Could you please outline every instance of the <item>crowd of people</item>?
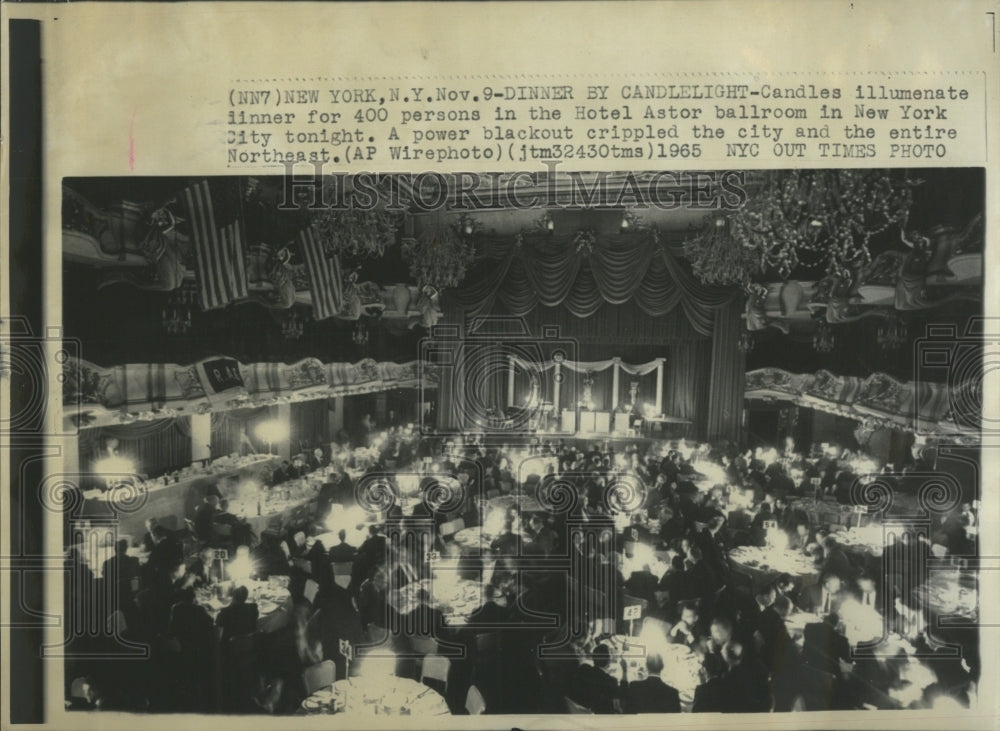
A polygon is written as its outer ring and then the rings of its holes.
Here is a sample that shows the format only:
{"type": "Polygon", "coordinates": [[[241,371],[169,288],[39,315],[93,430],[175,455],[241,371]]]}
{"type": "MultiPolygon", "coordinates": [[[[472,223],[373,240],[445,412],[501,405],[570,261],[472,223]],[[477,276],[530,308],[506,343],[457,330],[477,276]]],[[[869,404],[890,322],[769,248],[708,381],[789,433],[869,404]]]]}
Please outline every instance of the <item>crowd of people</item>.
{"type": "MultiPolygon", "coordinates": [[[[421,658],[429,653],[450,658],[447,680],[439,688],[454,713],[464,713],[470,686],[482,695],[487,713],[779,712],[792,710],[927,707],[943,697],[967,707],[976,693],[978,643],[972,628],[942,639],[927,621],[919,590],[932,546],[956,557],[974,555],[976,518],[972,494],[955,510],[933,517],[930,530],[902,535],[880,555],[854,549],[837,538],[841,530],[803,506],[810,500],[849,504],[858,475],[840,449],[738,450],[645,440],[537,440],[515,449],[474,435],[455,441],[421,439],[406,427],[390,427],[366,465],[346,464],[347,449],[317,449],[280,466],[274,480],[331,466],[327,480],[300,519],[256,535],[235,525],[223,547],[208,526],[226,512],[220,495],[210,493],[193,518],[193,531],[172,532],[150,518],[145,536],[122,539],[97,580],[79,552],[68,555],[71,580],[109,598],[99,622],[116,630],[78,640],[114,654],[115,648],[148,647],[148,658],[71,661],[67,666],[67,699],[76,708],[294,714],[308,693],[302,674],[318,662],[333,660],[339,679],[364,669],[344,652],[345,640],[356,653],[390,651],[397,659],[396,674],[420,679],[421,658]],[[195,592],[220,585],[232,561],[249,561],[252,579],[282,577],[290,596],[286,619],[261,632],[257,608],[237,582],[214,618],[195,592]],[[908,647],[893,657],[857,655],[840,611],[847,600],[878,611],[889,633],[908,647]],[[664,666],[674,655],[650,644],[637,672],[617,650],[616,637],[651,633],[697,660],[692,694],[663,682],[664,666]],[[437,561],[452,561],[457,580],[479,582],[478,604],[457,623],[434,593],[437,561]],[[734,566],[729,553],[742,545],[800,554],[813,569],[804,575],[734,566]],[[918,693],[902,694],[912,662],[934,674],[918,693]],[[373,474],[391,498],[373,507],[365,492],[373,474]],[[470,548],[455,535],[472,527],[485,537],[470,548]],[[338,515],[362,518],[328,535],[338,515]],[[797,613],[812,617],[798,632],[788,625],[797,613]],[[128,554],[133,542],[144,546],[145,564],[128,554]],[[623,607],[636,605],[641,613],[626,620],[623,607]],[[957,642],[963,653],[945,652],[957,642]]],[[[881,476],[902,491],[914,470],[878,465],[881,476]]]]}

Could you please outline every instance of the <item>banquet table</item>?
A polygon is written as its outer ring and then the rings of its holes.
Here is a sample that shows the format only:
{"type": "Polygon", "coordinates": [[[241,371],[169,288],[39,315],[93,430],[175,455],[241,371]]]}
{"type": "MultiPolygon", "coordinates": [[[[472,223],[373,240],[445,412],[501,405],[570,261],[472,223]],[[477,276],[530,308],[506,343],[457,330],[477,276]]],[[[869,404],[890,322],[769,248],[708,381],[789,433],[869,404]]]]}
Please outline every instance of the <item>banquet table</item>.
{"type": "MultiPolygon", "coordinates": [[[[106,544],[94,542],[81,542],[67,548],[70,550],[75,549],[90,569],[97,580],[103,578],[103,566],[105,561],[115,555],[115,546],[111,544],[106,544]]],[[[140,566],[146,564],[150,555],[140,547],[130,546],[127,552],[128,556],[139,559],[140,566]]]]}
{"type": "MultiPolygon", "coordinates": [[[[280,586],[278,581],[269,581],[249,580],[238,582],[249,590],[248,602],[257,603],[258,609],[257,631],[264,633],[271,633],[283,628],[290,622],[292,608],[292,601],[290,592],[287,587],[280,586]]],[[[233,583],[228,583],[214,587],[197,589],[195,593],[195,601],[205,608],[214,622],[221,609],[228,605],[228,600],[218,599],[217,587],[222,586],[230,590],[233,583]]]]}
{"type": "Polygon", "coordinates": [[[656,653],[661,655],[665,667],[659,676],[664,682],[678,691],[682,712],[691,712],[696,689],[701,682],[702,658],[685,645],[665,642],[648,645],[638,638],[621,635],[615,635],[607,641],[612,650],[613,660],[612,665],[616,673],[620,673],[620,660],[625,659],[628,665],[628,677],[630,681],[646,679],[647,675],[645,660],[647,653],[656,653]]]}
{"type": "Polygon", "coordinates": [[[875,515],[864,513],[854,513],[854,506],[841,504],[828,497],[819,500],[809,497],[793,498],[789,500],[790,508],[805,512],[808,516],[812,525],[828,527],[840,525],[848,527],[866,526],[875,520],[875,515]]]}
{"type": "Polygon", "coordinates": [[[546,511],[534,496],[527,495],[502,495],[489,499],[488,504],[489,508],[496,510],[507,510],[511,508],[517,508],[521,513],[544,512],[546,511]]]}
{"type": "Polygon", "coordinates": [[[147,517],[155,517],[161,519],[175,518],[180,523],[174,528],[183,528],[182,518],[190,515],[199,504],[208,488],[228,477],[238,477],[241,481],[249,479],[266,480],[281,461],[280,457],[272,455],[251,455],[240,458],[223,457],[205,467],[189,467],[179,472],[175,477],[176,481],[153,479],[140,484],[146,500],[142,510],[132,512],[114,511],[108,500],[109,496],[116,496],[117,492],[85,491],[81,515],[85,517],[105,517],[112,514],[118,518],[118,530],[123,535],[141,535],[145,532],[144,522],[147,517]]]}
{"type": "Polygon", "coordinates": [[[391,591],[388,598],[390,605],[400,614],[404,615],[414,611],[423,605],[441,611],[446,624],[454,626],[466,625],[469,615],[482,605],[482,584],[478,581],[458,578],[448,571],[443,577],[422,579],[391,591]]]}
{"type": "Polygon", "coordinates": [[[804,586],[814,584],[818,578],[818,571],[810,557],[795,551],[753,546],[743,546],[730,550],[729,557],[732,568],[756,580],[763,580],[774,578],[783,572],[799,578],[804,586]]]}
{"type": "Polygon", "coordinates": [[[914,589],[917,605],[927,607],[930,613],[939,617],[962,621],[974,622],[978,621],[979,611],[979,595],[975,573],[954,569],[935,569],[928,572],[927,581],[914,589]]]}
{"type": "Polygon", "coordinates": [[[832,534],[838,543],[848,549],[863,552],[875,557],[882,556],[885,544],[885,537],[881,523],[874,522],[859,528],[855,527],[841,531],[837,531],[832,534]]]}
{"type": "Polygon", "coordinates": [[[495,539],[495,535],[478,526],[474,526],[457,531],[453,537],[454,542],[462,549],[469,552],[489,552],[492,541],[495,539]]]}
{"type": "Polygon", "coordinates": [[[412,679],[391,676],[387,677],[375,675],[368,677],[361,676],[337,681],[330,686],[315,692],[302,702],[300,711],[302,715],[339,714],[363,716],[367,718],[373,716],[437,716],[450,715],[450,711],[443,696],[432,688],[412,679]]]}

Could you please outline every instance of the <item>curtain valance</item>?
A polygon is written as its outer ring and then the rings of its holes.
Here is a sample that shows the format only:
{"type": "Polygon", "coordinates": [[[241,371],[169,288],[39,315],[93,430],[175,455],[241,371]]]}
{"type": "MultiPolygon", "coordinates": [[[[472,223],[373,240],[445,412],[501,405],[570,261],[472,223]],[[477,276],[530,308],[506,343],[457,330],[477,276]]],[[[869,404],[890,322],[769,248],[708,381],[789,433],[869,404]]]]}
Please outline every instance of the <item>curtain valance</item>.
{"type": "Polygon", "coordinates": [[[604,303],[621,304],[632,300],[649,316],[662,316],[681,306],[692,325],[702,335],[711,335],[715,312],[739,295],[735,288],[702,285],[680,259],[680,240],[668,241],[654,229],[635,233],[600,238],[580,233],[570,235],[524,234],[513,239],[483,239],[487,256],[475,263],[461,286],[445,295],[470,317],[490,314],[498,302],[510,315],[523,316],[538,306],[564,306],[576,317],[591,317],[604,303]]]}

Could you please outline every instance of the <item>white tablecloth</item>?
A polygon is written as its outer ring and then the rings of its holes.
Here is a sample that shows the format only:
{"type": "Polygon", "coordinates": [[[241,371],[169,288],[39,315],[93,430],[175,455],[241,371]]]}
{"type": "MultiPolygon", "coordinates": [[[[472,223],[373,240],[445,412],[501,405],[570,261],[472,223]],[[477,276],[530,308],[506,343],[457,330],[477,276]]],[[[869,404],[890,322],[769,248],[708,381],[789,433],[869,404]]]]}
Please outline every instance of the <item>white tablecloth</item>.
{"type": "Polygon", "coordinates": [[[434,689],[411,679],[395,677],[361,676],[335,682],[331,687],[322,689],[302,701],[302,711],[306,714],[340,714],[361,716],[368,718],[375,716],[435,716],[450,715],[450,711],[444,698],[434,689]]]}

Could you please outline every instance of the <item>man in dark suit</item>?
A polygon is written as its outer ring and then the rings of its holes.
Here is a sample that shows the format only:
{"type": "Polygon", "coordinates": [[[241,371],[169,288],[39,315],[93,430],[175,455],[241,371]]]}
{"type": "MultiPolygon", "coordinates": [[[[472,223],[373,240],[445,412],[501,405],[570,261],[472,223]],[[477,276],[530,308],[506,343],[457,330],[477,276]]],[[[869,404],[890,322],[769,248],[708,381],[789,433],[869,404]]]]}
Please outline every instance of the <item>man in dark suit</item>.
{"type": "Polygon", "coordinates": [[[823,622],[805,625],[804,636],[803,659],[807,664],[816,669],[830,674],[839,679],[842,675],[841,662],[849,663],[851,648],[847,638],[838,630],[839,618],[835,612],[826,616],[823,622]]]}
{"type": "Polygon", "coordinates": [[[357,553],[357,549],[346,542],[346,530],[341,528],[338,532],[339,543],[329,550],[329,558],[332,563],[345,563],[353,561],[357,553]]]}
{"type": "Polygon", "coordinates": [[[140,567],[138,558],[128,555],[129,541],[126,537],[117,541],[115,548],[115,555],[105,560],[102,566],[102,575],[106,586],[116,586],[118,590],[119,606],[124,606],[126,602],[131,600],[137,588],[137,580],[140,574],[140,567]]]}
{"type": "Polygon", "coordinates": [[[866,571],[862,571],[856,579],[857,589],[855,593],[860,604],[880,612],[880,614],[883,610],[882,605],[883,595],[872,574],[866,571]]]}
{"type": "Polygon", "coordinates": [[[162,577],[168,576],[171,570],[184,561],[184,553],[183,548],[179,541],[162,525],[157,525],[153,528],[155,544],[149,558],[149,565],[153,574],[157,574],[162,577]]]}
{"type": "Polygon", "coordinates": [[[507,598],[499,588],[493,584],[487,584],[484,588],[484,603],[467,617],[468,626],[489,625],[505,621],[510,617],[511,613],[507,603],[507,598]]]}
{"type": "Polygon", "coordinates": [[[722,650],[728,669],[725,679],[728,691],[723,712],[752,713],[770,711],[772,704],[771,693],[767,670],[752,655],[745,652],[739,642],[731,642],[722,650]]]}
{"type": "Polygon", "coordinates": [[[514,527],[515,521],[509,517],[505,519],[503,530],[492,542],[490,548],[493,555],[511,556],[520,554],[521,540],[520,535],[515,532],[514,527]]]}
{"type": "Polygon", "coordinates": [[[216,619],[216,626],[222,629],[222,637],[223,643],[231,638],[253,633],[256,629],[259,612],[256,604],[247,602],[249,592],[245,586],[238,586],[233,591],[230,605],[221,609],[216,619]]]}
{"type": "Polygon", "coordinates": [[[839,576],[845,582],[852,578],[853,573],[853,568],[846,554],[835,539],[833,535],[827,535],[823,540],[824,557],[822,568],[822,573],[833,573],[839,576]]]}
{"type": "Polygon", "coordinates": [[[203,502],[197,509],[193,518],[194,532],[199,541],[206,543],[212,540],[214,531],[213,528],[219,500],[215,495],[206,495],[203,502]]]}
{"type": "Polygon", "coordinates": [[[668,685],[660,678],[664,665],[662,658],[659,654],[649,653],[646,659],[647,676],[644,680],[631,682],[624,689],[622,704],[623,711],[627,713],[677,713],[681,711],[679,694],[676,689],[668,685]]]}
{"type": "Polygon", "coordinates": [[[593,664],[580,664],[570,683],[569,698],[599,714],[610,714],[616,712],[616,706],[620,705],[623,687],[628,684],[624,675],[620,682],[614,678],[611,672],[612,655],[609,646],[603,643],[596,646],[591,655],[593,664]]]}
{"type": "Polygon", "coordinates": [[[803,590],[800,600],[802,608],[806,611],[824,615],[838,612],[841,605],[848,596],[842,580],[838,574],[834,573],[822,574],[820,583],[803,590]]]}
{"type": "Polygon", "coordinates": [[[548,556],[553,554],[556,548],[558,541],[558,536],[556,531],[546,525],[544,520],[541,515],[535,513],[531,515],[529,522],[531,538],[531,543],[535,548],[537,553],[548,556]]]}

